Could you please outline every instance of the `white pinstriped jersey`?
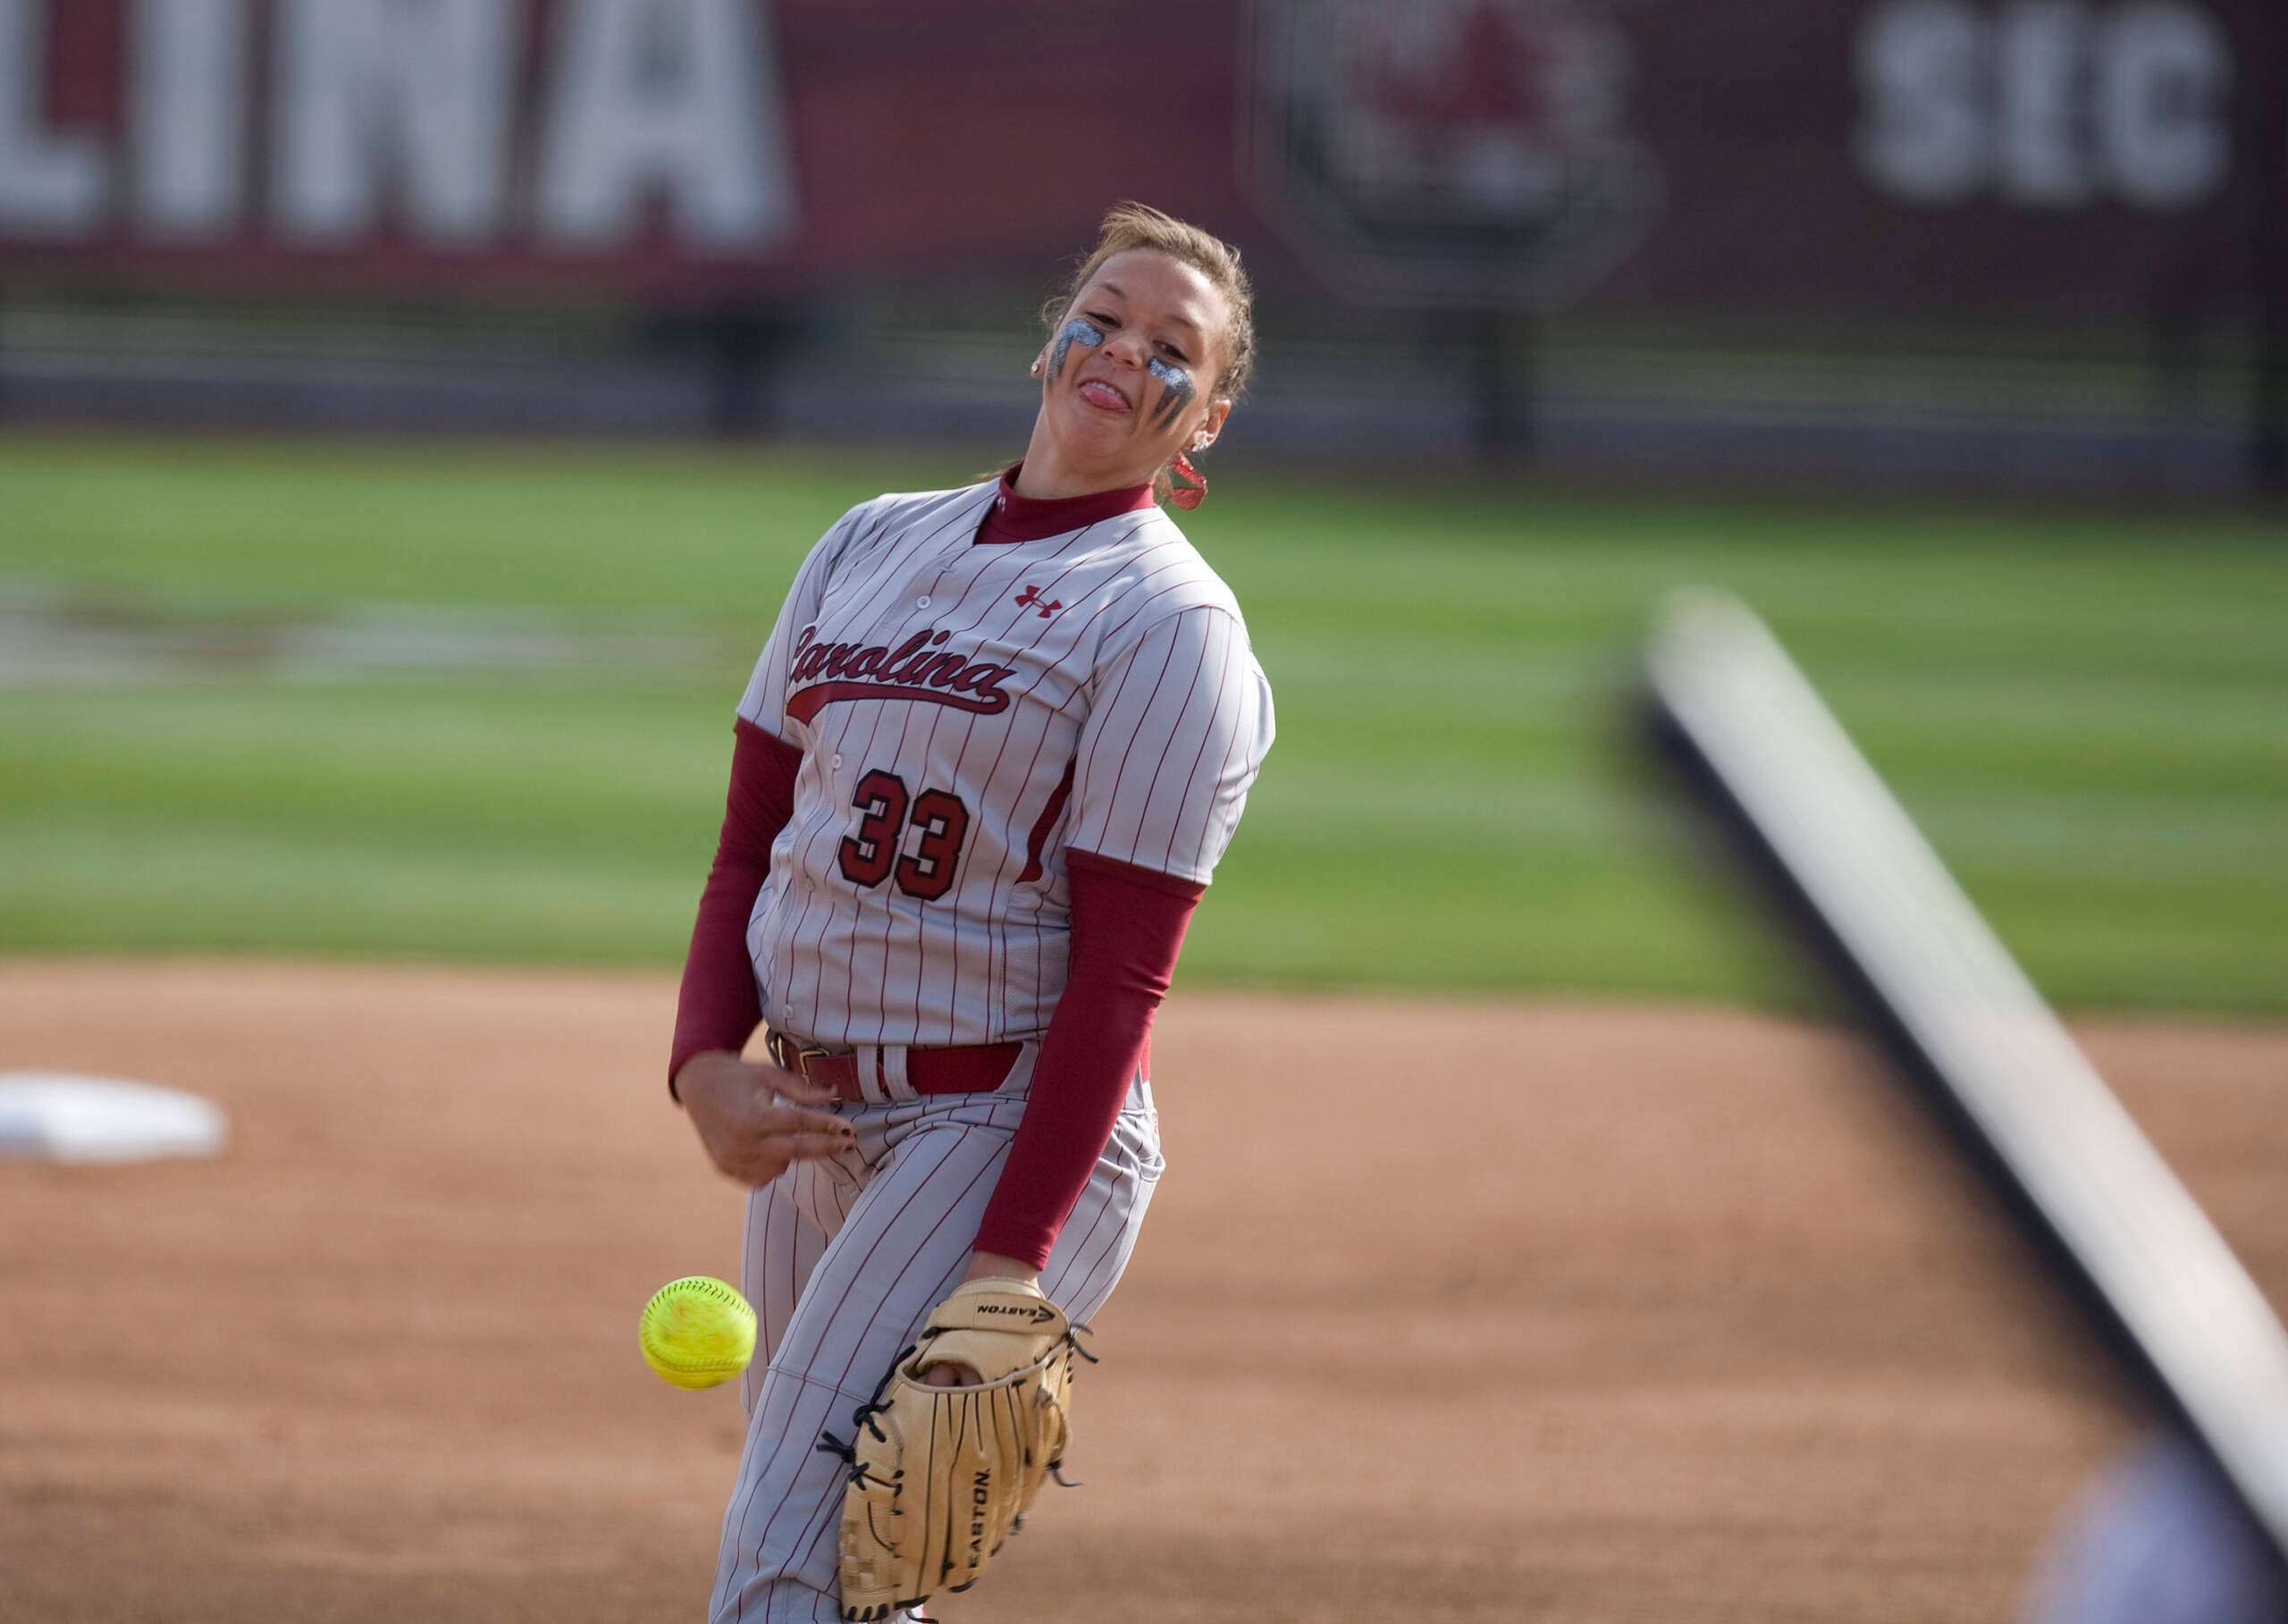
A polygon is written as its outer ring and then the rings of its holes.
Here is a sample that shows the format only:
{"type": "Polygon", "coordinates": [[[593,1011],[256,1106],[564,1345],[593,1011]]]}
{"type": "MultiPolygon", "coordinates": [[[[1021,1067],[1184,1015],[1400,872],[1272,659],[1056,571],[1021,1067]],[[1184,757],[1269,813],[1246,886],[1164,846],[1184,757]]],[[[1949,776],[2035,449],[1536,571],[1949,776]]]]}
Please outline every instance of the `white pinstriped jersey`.
{"type": "Polygon", "coordinates": [[[741,716],[803,750],[792,806],[747,930],[766,1022],[799,1037],[835,1046],[975,1044],[1043,1033],[1065,981],[1069,924],[1065,851],[1077,849],[1205,884],[1227,846],[1274,734],[1272,699],[1232,595],[1171,520],[1153,508],[1038,541],[977,544],[974,538],[998,487],[992,482],[953,492],[885,495],[851,510],[824,535],[800,569],[740,706],[741,716]]]}

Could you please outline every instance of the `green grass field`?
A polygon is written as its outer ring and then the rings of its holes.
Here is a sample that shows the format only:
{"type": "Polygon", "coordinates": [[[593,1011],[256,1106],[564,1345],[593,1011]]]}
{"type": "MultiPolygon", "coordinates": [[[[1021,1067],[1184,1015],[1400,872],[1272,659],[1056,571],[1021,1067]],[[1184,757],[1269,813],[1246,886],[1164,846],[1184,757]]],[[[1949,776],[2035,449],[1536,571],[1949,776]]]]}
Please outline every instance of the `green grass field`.
{"type": "MultiPolygon", "coordinates": [[[[1328,481],[1229,472],[1187,528],[1238,592],[1279,700],[1280,739],[1185,956],[1187,982],[1600,991],[1785,998],[1788,966],[1695,872],[1681,820],[1630,773],[1616,733],[1630,641],[1665,587],[1696,581],[1734,587],[1767,614],[2044,989],[2071,1006],[2288,1012],[2288,535],[2259,519],[1552,496],[1468,483],[1328,481]]],[[[677,963],[719,816],[732,703],[795,562],[839,510],[877,491],[957,482],[970,463],[816,452],[83,439],[0,437],[0,953],[252,953],[651,965],[677,963]],[[462,652],[436,661],[290,656],[295,627],[426,627],[462,652]],[[485,669],[463,645],[526,634],[574,638],[574,654],[485,669]]]]}

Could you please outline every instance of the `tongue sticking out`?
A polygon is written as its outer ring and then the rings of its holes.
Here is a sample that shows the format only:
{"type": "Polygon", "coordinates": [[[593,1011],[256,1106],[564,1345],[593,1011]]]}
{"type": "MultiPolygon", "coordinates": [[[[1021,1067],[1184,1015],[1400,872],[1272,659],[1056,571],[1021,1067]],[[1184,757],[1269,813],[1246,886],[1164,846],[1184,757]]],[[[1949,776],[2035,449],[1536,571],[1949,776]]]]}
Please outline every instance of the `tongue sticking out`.
{"type": "Polygon", "coordinates": [[[1107,410],[1124,411],[1130,409],[1129,402],[1113,387],[1100,381],[1091,379],[1081,384],[1078,392],[1092,404],[1107,410]]]}

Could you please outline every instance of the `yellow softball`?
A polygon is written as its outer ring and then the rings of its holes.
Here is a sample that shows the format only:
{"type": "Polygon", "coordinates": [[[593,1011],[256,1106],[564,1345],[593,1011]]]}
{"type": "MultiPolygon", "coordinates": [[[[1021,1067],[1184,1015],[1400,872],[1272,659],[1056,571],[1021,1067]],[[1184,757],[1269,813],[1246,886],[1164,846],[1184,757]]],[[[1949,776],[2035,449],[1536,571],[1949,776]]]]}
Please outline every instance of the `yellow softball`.
{"type": "Polygon", "coordinates": [[[661,1379],[680,1389],[706,1389],[725,1383],[745,1369],[753,1356],[757,1325],[753,1309],[737,1290],[722,1281],[705,1275],[679,1278],[660,1288],[645,1305],[639,1324],[638,1343],[645,1362],[661,1379]]]}

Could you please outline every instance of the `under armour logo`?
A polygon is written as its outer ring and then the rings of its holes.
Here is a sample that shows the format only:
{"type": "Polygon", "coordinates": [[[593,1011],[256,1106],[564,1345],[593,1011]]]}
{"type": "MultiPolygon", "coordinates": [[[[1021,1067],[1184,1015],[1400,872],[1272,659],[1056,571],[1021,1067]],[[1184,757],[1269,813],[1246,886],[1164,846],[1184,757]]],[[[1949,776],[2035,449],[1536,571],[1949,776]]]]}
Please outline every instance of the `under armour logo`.
{"type": "Polygon", "coordinates": [[[1038,587],[1029,584],[1014,600],[1017,606],[1026,608],[1036,608],[1044,620],[1063,608],[1061,601],[1043,601],[1038,587]]]}

